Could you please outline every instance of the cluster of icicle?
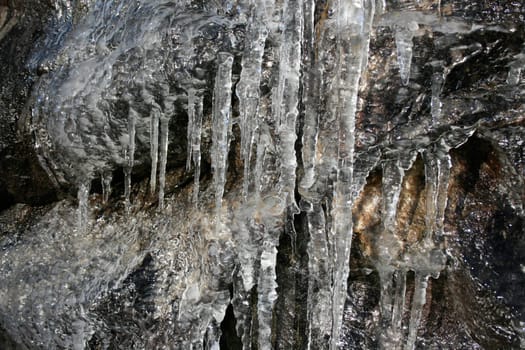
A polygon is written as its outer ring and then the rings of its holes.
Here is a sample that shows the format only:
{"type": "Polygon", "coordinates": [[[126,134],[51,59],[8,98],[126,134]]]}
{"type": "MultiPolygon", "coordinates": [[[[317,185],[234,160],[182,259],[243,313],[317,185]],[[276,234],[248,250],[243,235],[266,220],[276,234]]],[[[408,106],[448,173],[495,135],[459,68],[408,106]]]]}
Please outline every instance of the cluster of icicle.
{"type": "MultiPolygon", "coordinates": [[[[232,94],[236,93],[239,103],[240,153],[244,166],[243,200],[257,206],[262,199],[264,160],[267,152],[276,152],[278,181],[273,186],[274,197],[282,200],[278,215],[298,212],[295,193],[297,187],[302,199],[301,208],[307,212],[309,234],[308,342],[310,349],[338,349],[346,295],[352,234],[352,207],[374,162],[364,170],[353,166],[361,160],[355,158],[355,119],[360,78],[367,67],[369,44],[375,14],[386,12],[384,1],[369,0],[331,0],[323,24],[315,28],[315,0],[284,0],[281,8],[275,0],[250,0],[240,78],[234,90],[232,82],[233,53],[223,52],[218,53],[212,109],[212,140],[211,159],[215,205],[216,229],[221,230],[221,212],[227,174],[227,162],[232,132],[232,94]],[[260,89],[265,49],[269,35],[279,39],[275,54],[278,61],[278,73],[271,95],[271,105],[262,106],[260,89]],[[295,154],[300,102],[304,108],[304,121],[302,133],[302,155],[295,154]],[[297,157],[302,157],[303,175],[299,182],[297,178],[297,157]],[[320,98],[326,109],[320,112],[320,98]]],[[[381,280],[381,347],[391,349],[413,349],[425,299],[428,278],[437,276],[444,267],[444,256],[440,247],[450,166],[449,149],[460,144],[443,138],[427,149],[389,157],[383,164],[383,229],[379,240],[377,267],[381,280]],[[424,158],[427,195],[426,232],[418,245],[402,251],[396,236],[395,219],[404,173],[413,163],[418,151],[422,153],[424,158]],[[415,271],[415,288],[406,340],[403,329],[403,312],[405,308],[406,276],[408,271],[415,271]]],[[[244,292],[248,293],[257,283],[258,299],[258,342],[260,349],[271,349],[272,308],[277,297],[275,268],[278,240],[278,235],[265,231],[260,256],[259,272],[255,273],[252,268],[243,267],[244,292]]],[[[163,209],[168,145],[169,118],[173,113],[173,98],[169,96],[169,86],[161,84],[165,101],[161,107],[144,88],[142,98],[150,107],[151,193],[158,191],[159,207],[163,209]]],[[[187,170],[194,172],[192,203],[198,208],[201,158],[201,135],[203,128],[203,91],[190,86],[187,90],[188,134],[187,170]]],[[[395,37],[400,75],[404,85],[409,83],[412,55],[412,39],[418,28],[417,21],[397,24],[395,37]]],[[[124,153],[125,195],[126,208],[130,208],[131,176],[134,163],[136,128],[138,115],[129,96],[128,139],[124,153]]],[[[443,73],[438,71],[432,85],[432,118],[438,122],[441,111],[440,92],[443,73]]],[[[80,226],[87,222],[88,181],[80,184],[78,192],[80,226]]],[[[108,199],[112,177],[108,171],[103,177],[104,200],[108,199]]],[[[241,300],[233,300],[240,329],[244,325],[241,300]]],[[[243,338],[245,348],[250,348],[246,333],[243,338]]]]}

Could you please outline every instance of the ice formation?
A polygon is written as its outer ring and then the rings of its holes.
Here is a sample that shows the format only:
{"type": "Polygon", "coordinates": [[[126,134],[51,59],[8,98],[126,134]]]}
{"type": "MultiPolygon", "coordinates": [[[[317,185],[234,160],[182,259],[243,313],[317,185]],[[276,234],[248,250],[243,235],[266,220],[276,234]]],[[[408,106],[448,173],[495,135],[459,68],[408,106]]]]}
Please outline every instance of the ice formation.
{"type": "MultiPolygon", "coordinates": [[[[457,62],[431,61],[430,112],[426,121],[408,121],[383,140],[368,140],[356,126],[361,110],[359,95],[368,66],[370,41],[377,27],[388,27],[392,32],[400,78],[405,86],[411,82],[414,38],[425,25],[437,31],[471,32],[474,28],[459,21],[443,24],[438,14],[413,11],[389,12],[387,1],[361,0],[283,0],[216,1],[197,5],[189,1],[94,1],[77,30],[64,34],[62,48],[56,60],[64,65],[41,80],[36,88],[32,122],[43,166],[57,183],[78,183],[78,228],[85,232],[90,222],[89,199],[90,181],[101,176],[104,203],[110,199],[113,172],[121,168],[124,174],[124,202],[128,213],[132,213],[134,167],[148,164],[150,194],[158,193],[158,208],[167,211],[167,174],[174,129],[180,137],[180,113],[187,116],[185,171],[194,175],[191,196],[193,224],[179,229],[174,217],[150,225],[187,248],[189,257],[164,255],[173,275],[158,276],[176,303],[158,306],[158,314],[176,309],[177,345],[187,348],[219,349],[220,323],[230,303],[237,320],[237,332],[247,350],[255,341],[260,349],[272,349],[273,310],[278,296],[276,261],[283,220],[304,211],[308,233],[307,342],[308,349],[340,349],[353,231],[352,209],[373,168],[382,170],[381,230],[372,245],[375,253],[373,260],[381,281],[379,344],[384,349],[415,349],[429,278],[436,278],[444,268],[446,259],[442,244],[451,162],[449,151],[463,144],[476,130],[477,124],[443,130],[439,135],[424,133],[423,129],[440,126],[445,113],[443,99],[444,81],[457,62]],[[411,168],[419,155],[424,161],[426,209],[425,231],[413,245],[403,244],[397,224],[398,206],[406,171],[411,168]],[[242,162],[242,204],[227,197],[239,191],[227,186],[234,141],[239,143],[239,157],[242,162]],[[202,162],[210,160],[212,180],[201,184],[202,162]],[[407,275],[415,274],[411,302],[407,305],[407,275]],[[256,299],[256,314],[248,305],[256,299]],[[218,282],[231,285],[231,291],[218,282]]],[[[519,84],[523,58],[519,56],[509,66],[508,84],[519,84]]],[[[129,229],[133,238],[140,230],[136,225],[129,229]]],[[[460,52],[477,52],[478,48],[460,48],[460,52]]]]}

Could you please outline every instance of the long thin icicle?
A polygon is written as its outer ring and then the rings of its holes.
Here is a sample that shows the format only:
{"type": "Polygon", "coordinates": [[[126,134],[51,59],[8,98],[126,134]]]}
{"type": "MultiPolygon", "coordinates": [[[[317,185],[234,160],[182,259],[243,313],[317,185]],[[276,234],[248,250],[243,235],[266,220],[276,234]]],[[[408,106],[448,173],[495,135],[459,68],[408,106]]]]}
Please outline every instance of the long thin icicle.
{"type": "Polygon", "coordinates": [[[169,135],[169,123],[174,111],[174,103],[177,97],[169,94],[169,88],[168,84],[162,84],[163,101],[162,106],[163,104],[162,114],[160,117],[160,156],[159,179],[159,209],[164,209],[164,198],[166,179],[166,169],[168,153],[169,135]]]}
{"type": "Polygon", "coordinates": [[[188,116],[187,137],[187,152],[186,171],[190,171],[191,169],[193,153],[193,139],[195,131],[195,89],[190,88],[187,93],[187,112],[188,116]]]}
{"type": "Polygon", "coordinates": [[[232,73],[233,57],[230,53],[222,52],[218,54],[218,69],[216,74],[213,101],[213,107],[212,116],[213,120],[212,153],[211,157],[212,163],[214,184],[216,207],[217,229],[219,229],[220,215],[226,179],[227,160],[229,149],[229,138],[231,131],[231,105],[232,73]]]}
{"type": "Polygon", "coordinates": [[[200,149],[202,128],[203,108],[203,99],[200,95],[195,97],[195,105],[194,128],[194,132],[192,136],[192,157],[194,165],[194,179],[193,196],[192,200],[195,207],[198,205],[199,189],[200,185],[201,159],[201,151],[200,149]]]}
{"type": "Polygon", "coordinates": [[[260,92],[260,83],[262,71],[262,61],[266,39],[269,31],[265,23],[268,19],[268,15],[266,12],[268,3],[273,4],[273,1],[265,1],[261,4],[252,0],[251,3],[251,13],[248,30],[246,35],[244,51],[241,63],[242,68],[239,82],[236,88],[236,94],[239,99],[241,142],[241,158],[244,163],[243,190],[243,195],[246,200],[251,176],[250,171],[250,164],[252,148],[256,131],[258,127],[258,108],[260,92]]]}
{"type": "Polygon", "coordinates": [[[124,182],[124,191],[125,203],[126,211],[129,212],[131,204],[130,200],[131,192],[131,176],[134,163],[135,150],[136,146],[136,130],[137,112],[130,106],[128,114],[128,130],[129,142],[125,157],[126,161],[124,168],[124,173],[125,177],[124,182]]]}
{"type": "Polygon", "coordinates": [[[303,46],[304,50],[303,69],[305,72],[303,75],[303,84],[302,103],[304,107],[304,123],[302,141],[302,157],[304,172],[303,177],[299,185],[299,192],[305,197],[310,198],[309,191],[315,180],[315,169],[317,140],[319,127],[318,104],[317,94],[319,90],[319,75],[314,46],[315,40],[315,5],[314,0],[305,0],[304,5],[304,23],[303,46]]]}
{"type": "Polygon", "coordinates": [[[167,156],[168,151],[169,121],[169,117],[163,115],[160,119],[160,153],[159,176],[159,192],[158,196],[159,204],[159,208],[162,209],[164,208],[165,176],[166,172],[167,156]]]}
{"type": "Polygon", "coordinates": [[[160,110],[158,105],[153,105],[151,113],[150,136],[150,148],[151,164],[150,187],[150,193],[153,194],[155,193],[157,178],[158,148],[159,150],[158,140],[159,142],[159,128],[160,110]]]}

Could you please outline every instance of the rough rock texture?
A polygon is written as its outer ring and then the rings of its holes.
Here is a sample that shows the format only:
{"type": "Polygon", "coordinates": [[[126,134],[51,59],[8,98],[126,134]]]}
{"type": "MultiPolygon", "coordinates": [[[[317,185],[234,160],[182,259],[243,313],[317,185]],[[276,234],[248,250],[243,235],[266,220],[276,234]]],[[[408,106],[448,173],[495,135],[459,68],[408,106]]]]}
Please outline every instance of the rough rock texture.
{"type": "MultiPolygon", "coordinates": [[[[329,158],[330,146],[347,143],[346,138],[330,139],[337,121],[322,117],[331,113],[337,56],[344,41],[336,31],[337,1],[312,1],[312,43],[303,37],[298,112],[291,140],[274,117],[276,85],[292,91],[295,84],[278,73],[286,69],[293,78],[293,60],[283,65],[281,59],[295,54],[280,45],[293,35],[298,18],[275,20],[300,1],[276,1],[274,17],[257,18],[248,1],[153,1],[149,2],[77,0],[0,0],[0,349],[216,349],[292,349],[329,348],[331,334],[315,324],[312,310],[329,309],[333,304],[312,306],[312,300],[323,300],[324,284],[337,285],[331,278],[334,264],[313,256],[315,215],[322,215],[322,231],[329,245],[336,187],[333,173],[317,174],[317,182],[305,189],[308,175],[307,140],[315,129],[317,166],[329,158]],[[242,114],[242,96],[258,101],[260,119],[252,152],[253,182],[247,199],[243,196],[244,137],[242,114]],[[193,201],[195,167],[186,170],[190,103],[198,107],[199,97],[203,102],[199,201],[193,201]],[[215,59],[226,51],[231,59],[232,107],[229,149],[217,140],[216,116],[227,114],[217,97],[225,61],[215,59]],[[234,92],[243,77],[246,38],[256,32],[263,40],[257,96],[234,92]],[[222,206],[217,210],[217,142],[226,149],[227,167],[222,206]],[[166,131],[165,154],[152,140],[157,120],[160,145],[166,131]],[[295,195],[273,190],[296,180],[295,195]],[[283,176],[291,158],[298,163],[292,178],[283,176]],[[318,202],[309,197],[325,185],[328,189],[318,202]],[[320,116],[314,127],[308,121],[310,107],[320,116]],[[253,25],[266,22],[268,34],[253,25]],[[159,162],[150,178],[154,158],[159,162]]],[[[524,199],[525,81],[520,73],[525,64],[525,6],[519,1],[376,0],[367,61],[360,75],[355,122],[354,179],[365,179],[352,200],[353,234],[339,347],[346,349],[405,348],[518,349],[525,347],[525,266],[524,199]]],[[[286,122],[294,114],[293,97],[283,96],[286,122]]]]}

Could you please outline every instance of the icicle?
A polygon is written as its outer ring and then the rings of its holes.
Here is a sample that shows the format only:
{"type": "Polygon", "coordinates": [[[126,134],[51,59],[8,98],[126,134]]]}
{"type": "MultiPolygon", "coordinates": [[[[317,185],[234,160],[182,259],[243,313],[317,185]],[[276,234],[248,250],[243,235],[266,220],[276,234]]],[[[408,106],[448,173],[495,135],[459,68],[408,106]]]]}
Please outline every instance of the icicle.
{"type": "Polygon", "coordinates": [[[298,114],[299,92],[300,85],[301,45],[303,29],[303,0],[287,0],[284,4],[282,21],[285,27],[282,34],[280,51],[279,78],[277,87],[272,96],[272,105],[278,122],[279,146],[281,158],[279,189],[286,200],[287,206],[291,206],[296,212],[295,193],[296,170],[297,164],[295,149],[295,143],[297,138],[296,129],[296,122],[298,114]]]}
{"type": "Polygon", "coordinates": [[[195,96],[195,103],[196,105],[195,109],[194,130],[192,137],[192,156],[194,164],[194,178],[193,199],[192,199],[194,206],[198,206],[198,200],[200,183],[201,155],[200,148],[202,128],[203,106],[203,100],[202,96],[195,96]]]}
{"type": "Polygon", "coordinates": [[[308,231],[310,234],[310,239],[307,250],[309,259],[308,262],[309,284],[308,289],[308,328],[309,334],[308,345],[308,349],[321,349],[325,347],[326,339],[331,336],[332,316],[326,309],[330,310],[332,301],[330,289],[331,281],[331,265],[329,257],[329,251],[326,232],[326,225],[325,214],[321,204],[314,204],[311,210],[307,213],[308,227],[308,231]]]}
{"type": "Polygon", "coordinates": [[[261,266],[259,276],[257,292],[258,292],[258,303],[257,307],[258,321],[258,339],[259,349],[264,350],[272,350],[271,339],[271,330],[273,315],[273,306],[277,296],[276,288],[277,288],[275,267],[277,254],[276,243],[271,240],[266,239],[263,244],[263,251],[261,255],[261,266]]]}
{"type": "Polygon", "coordinates": [[[402,82],[405,86],[409,83],[410,77],[411,65],[413,50],[413,38],[415,33],[419,28],[418,24],[413,21],[408,22],[406,26],[399,25],[396,29],[395,38],[397,51],[397,55],[400,74],[402,82]]]}
{"type": "Polygon", "coordinates": [[[193,152],[193,139],[195,131],[195,89],[189,89],[187,93],[187,98],[188,102],[187,107],[188,120],[187,133],[187,154],[186,171],[189,172],[191,168],[193,152]]]}
{"type": "Polygon", "coordinates": [[[77,213],[78,219],[78,232],[85,232],[89,218],[89,203],[88,203],[90,188],[90,180],[85,180],[79,184],[77,193],[78,205],[77,213]]]}
{"type": "Polygon", "coordinates": [[[260,91],[259,88],[262,70],[261,67],[265,44],[268,33],[268,29],[265,24],[266,18],[265,8],[261,8],[260,4],[252,4],[252,12],[245,41],[245,46],[241,64],[242,68],[239,82],[236,89],[236,94],[239,100],[241,139],[241,158],[244,163],[243,190],[243,195],[245,199],[248,193],[248,189],[251,176],[250,173],[250,167],[251,153],[255,132],[258,126],[258,116],[257,118],[260,91]]]}
{"type": "Polygon", "coordinates": [[[101,173],[101,180],[103,195],[102,194],[104,204],[108,202],[110,194],[111,194],[111,189],[112,175],[111,171],[106,171],[101,173]]]}
{"type": "Polygon", "coordinates": [[[444,82],[444,72],[443,74],[444,62],[442,61],[435,61],[437,62],[432,62],[434,67],[434,72],[432,76],[431,87],[431,111],[432,123],[435,127],[441,121],[442,109],[442,104],[440,96],[441,94],[444,82]]]}
{"type": "Polygon", "coordinates": [[[259,129],[258,133],[259,135],[256,150],[256,154],[255,177],[254,181],[255,193],[255,198],[256,202],[260,199],[260,195],[262,188],[262,181],[264,162],[264,158],[267,147],[271,144],[268,127],[265,123],[259,129]]]}
{"type": "Polygon", "coordinates": [[[137,112],[130,106],[128,114],[128,129],[129,143],[125,153],[125,157],[126,163],[124,167],[124,173],[125,177],[124,182],[124,191],[125,203],[126,211],[129,212],[131,203],[130,204],[131,184],[131,176],[134,163],[134,157],[136,145],[136,128],[137,112]]]}
{"type": "Polygon", "coordinates": [[[131,168],[125,165],[124,170],[124,203],[126,212],[129,213],[131,208],[130,196],[131,190],[131,168]]]}
{"type": "Polygon", "coordinates": [[[158,105],[153,105],[151,112],[150,137],[150,148],[151,164],[150,187],[150,193],[153,194],[155,193],[157,177],[158,148],[159,148],[158,142],[159,140],[159,127],[160,111],[158,105]]]}
{"type": "Polygon", "coordinates": [[[160,119],[160,155],[159,178],[159,192],[158,196],[159,202],[159,209],[163,210],[164,206],[165,177],[166,172],[167,156],[168,151],[169,121],[169,117],[163,115],[160,119]]]}
{"type": "Polygon", "coordinates": [[[397,296],[403,292],[404,277],[396,271],[396,284],[401,289],[396,291],[396,295],[392,294],[392,287],[395,269],[398,262],[400,250],[400,243],[396,235],[396,224],[397,210],[405,169],[409,169],[416,157],[409,154],[409,157],[402,157],[399,159],[386,161],[383,165],[382,188],[382,231],[380,237],[378,237],[378,246],[375,247],[377,251],[377,267],[380,277],[381,286],[380,307],[381,311],[380,340],[380,347],[385,350],[396,346],[396,339],[392,339],[392,335],[396,333],[400,315],[396,312],[402,312],[399,307],[401,295],[397,296]],[[394,304],[398,304],[397,308],[394,304]]]}
{"type": "Polygon", "coordinates": [[[231,105],[232,71],[233,57],[230,53],[222,52],[218,54],[218,68],[215,80],[215,84],[213,98],[213,106],[212,117],[213,121],[212,150],[211,158],[212,162],[215,196],[216,206],[217,229],[219,228],[220,216],[222,205],[222,199],[224,192],[224,188],[226,181],[226,176],[227,160],[229,148],[229,136],[231,132],[231,105]]]}
{"type": "Polygon", "coordinates": [[[310,198],[309,189],[313,186],[315,179],[315,171],[316,153],[318,133],[319,129],[318,110],[319,77],[318,66],[315,61],[315,53],[314,49],[315,37],[315,27],[314,23],[315,17],[315,5],[313,0],[306,0],[304,4],[304,28],[303,47],[305,51],[303,63],[304,68],[302,102],[304,106],[304,123],[302,141],[302,158],[304,171],[304,175],[299,185],[299,191],[303,197],[310,198]]]}
{"type": "Polygon", "coordinates": [[[426,230],[424,239],[430,242],[432,239],[439,240],[443,234],[443,225],[448,196],[448,184],[450,175],[451,163],[450,155],[448,153],[448,147],[445,145],[436,145],[434,150],[427,150],[424,155],[425,163],[426,195],[426,214],[425,218],[426,224],[426,230]]]}
{"type": "Polygon", "coordinates": [[[352,192],[355,134],[355,118],[360,77],[368,56],[368,48],[371,25],[375,9],[374,1],[349,2],[349,3],[339,0],[337,10],[338,14],[337,21],[338,34],[336,39],[338,48],[342,52],[339,58],[337,75],[339,76],[337,114],[339,128],[337,158],[337,179],[333,189],[335,189],[332,214],[333,222],[331,229],[334,243],[333,299],[332,304],[332,334],[330,340],[330,349],[334,350],[338,348],[343,313],[347,292],[347,283],[352,235],[352,192]],[[348,37],[348,32],[353,34],[348,37]]]}
{"type": "Polygon", "coordinates": [[[202,128],[203,100],[202,96],[196,94],[196,90],[192,88],[187,91],[188,101],[188,119],[187,142],[187,149],[188,147],[186,170],[190,171],[193,160],[194,174],[194,183],[192,201],[195,207],[198,205],[198,201],[200,178],[200,167],[201,157],[200,148],[202,128]]]}
{"type": "MultiPolygon", "coordinates": [[[[305,199],[313,203],[321,201],[329,192],[333,190],[333,200],[330,204],[331,210],[327,217],[329,230],[326,234],[328,238],[327,244],[330,262],[329,276],[333,284],[322,285],[319,290],[308,298],[312,301],[328,293],[331,297],[330,304],[322,306],[325,314],[331,321],[329,348],[334,349],[338,348],[344,305],[346,298],[346,281],[348,276],[350,251],[352,236],[352,197],[354,150],[355,138],[354,134],[359,82],[364,66],[367,62],[368,46],[375,5],[373,1],[354,1],[348,2],[340,0],[333,3],[335,19],[330,18],[325,21],[320,36],[318,54],[320,80],[320,95],[326,97],[327,110],[316,120],[314,104],[305,116],[305,136],[309,139],[302,159],[307,159],[306,166],[312,167],[308,159],[313,159],[314,177],[307,173],[301,184],[301,192],[306,194],[305,199]],[[335,66],[329,62],[335,62],[335,66]]],[[[325,335],[312,332],[309,336],[310,346],[326,343],[325,335]]],[[[309,320],[311,330],[315,330],[314,319],[309,320]]]]}
{"type": "Polygon", "coordinates": [[[394,302],[392,314],[392,329],[390,337],[392,338],[393,344],[393,349],[399,349],[402,342],[403,336],[402,323],[405,304],[406,290],[406,269],[399,269],[394,275],[396,286],[394,302]]]}
{"type": "Polygon", "coordinates": [[[415,276],[415,286],[412,304],[409,327],[409,332],[405,350],[414,350],[417,337],[417,331],[420,323],[422,311],[424,306],[426,302],[426,296],[428,281],[429,276],[416,271],[415,276]]]}

